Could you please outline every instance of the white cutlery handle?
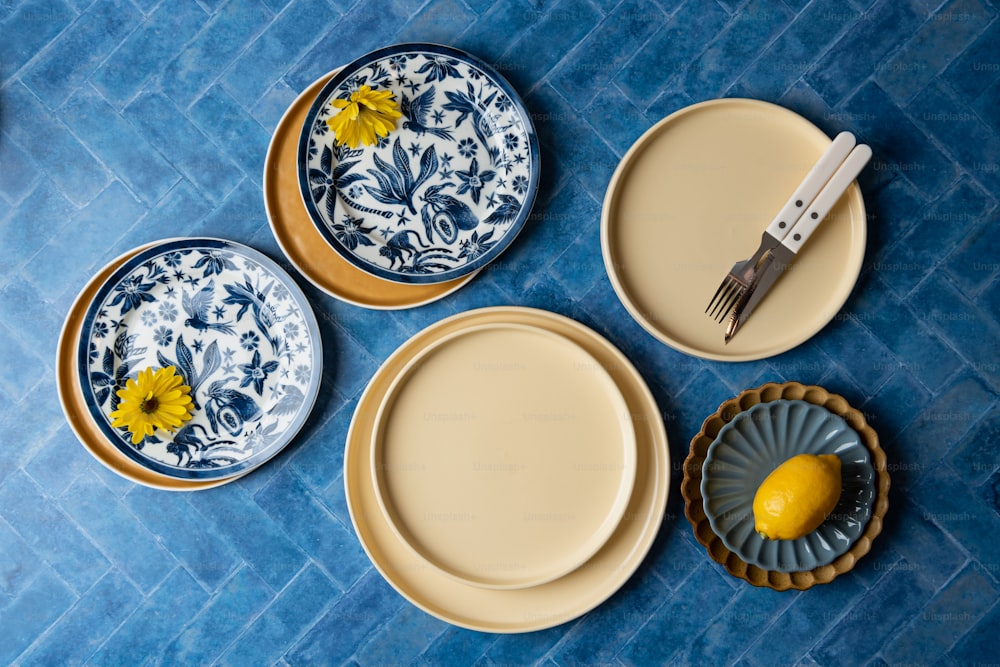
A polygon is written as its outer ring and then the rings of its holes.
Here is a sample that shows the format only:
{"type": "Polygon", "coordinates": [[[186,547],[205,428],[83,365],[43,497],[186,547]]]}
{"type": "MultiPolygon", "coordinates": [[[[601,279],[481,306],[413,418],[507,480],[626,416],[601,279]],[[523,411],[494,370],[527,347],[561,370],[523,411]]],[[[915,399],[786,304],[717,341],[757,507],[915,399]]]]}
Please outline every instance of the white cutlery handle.
{"type": "Polygon", "coordinates": [[[765,231],[780,242],[832,176],[838,167],[847,157],[856,144],[855,136],[849,132],[840,132],[831,144],[811,169],[792,195],[765,231]]]}
{"type": "Polygon", "coordinates": [[[855,147],[799,219],[790,232],[781,243],[793,252],[797,253],[847,189],[860,173],[871,157],[872,152],[869,146],[862,144],[855,147]]]}

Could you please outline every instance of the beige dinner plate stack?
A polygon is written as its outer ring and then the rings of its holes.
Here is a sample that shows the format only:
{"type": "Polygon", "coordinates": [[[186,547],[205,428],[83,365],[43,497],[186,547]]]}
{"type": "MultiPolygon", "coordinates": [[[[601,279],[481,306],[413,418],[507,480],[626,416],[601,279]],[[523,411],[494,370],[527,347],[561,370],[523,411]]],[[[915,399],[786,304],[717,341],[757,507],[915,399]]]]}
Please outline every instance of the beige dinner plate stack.
{"type": "Polygon", "coordinates": [[[455,625],[489,632],[523,632],[557,625],[588,611],[616,591],[637,568],[657,533],[665,507],[670,469],[664,428],[655,402],[636,368],[612,345],[590,329],[566,317],[531,308],[499,307],[468,311],[436,323],[407,340],[376,372],[359,402],[350,427],[345,458],[345,489],[354,527],[368,555],[387,581],[416,606],[455,625]]]}

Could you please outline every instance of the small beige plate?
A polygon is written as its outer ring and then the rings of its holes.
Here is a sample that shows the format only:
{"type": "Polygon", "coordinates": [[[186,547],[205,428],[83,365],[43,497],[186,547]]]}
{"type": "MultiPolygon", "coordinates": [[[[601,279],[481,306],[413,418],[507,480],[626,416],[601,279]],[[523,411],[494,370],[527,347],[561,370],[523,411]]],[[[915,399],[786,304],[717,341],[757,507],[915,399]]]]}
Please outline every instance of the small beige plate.
{"type": "Polygon", "coordinates": [[[266,155],[263,176],[264,203],[271,228],[279,247],[292,264],[315,286],[331,296],[348,303],[370,309],[385,310],[402,309],[420,306],[444,297],[470,281],[476,272],[450,281],[432,284],[404,284],[381,279],[354,266],[329,246],[309,217],[300,194],[297,173],[297,149],[300,132],[311,104],[324,85],[338,70],[334,70],[313,83],[292,102],[275,129],[266,155]]]}
{"type": "Polygon", "coordinates": [[[344,479],[347,504],[358,539],[380,574],[407,600],[432,615],[454,625],[480,631],[502,633],[526,632],[552,627],[576,618],[603,602],[627,581],[646,555],[663,521],[670,478],[670,467],[666,435],[658,407],[641,376],[620,351],[590,329],[570,319],[545,311],[514,306],[470,310],[437,322],[406,342],[383,363],[371,380],[358,403],[348,432],[344,463],[344,479]],[[371,448],[376,412],[397,377],[412,359],[440,339],[469,328],[494,324],[518,324],[537,327],[565,337],[580,347],[610,375],[624,399],[635,435],[636,457],[634,486],[624,514],[610,537],[590,560],[566,575],[543,585],[514,589],[498,589],[467,585],[426,562],[401,540],[382,513],[373,481],[371,448]]]}
{"type": "Polygon", "coordinates": [[[539,327],[497,323],[464,329],[429,344],[402,369],[380,404],[373,431],[372,458],[373,480],[382,510],[400,538],[431,564],[466,584],[501,589],[535,587],[565,575],[589,560],[615,531],[628,503],[635,479],[636,439],[624,398],[608,372],[585,350],[567,338],[539,327]]]}
{"type": "Polygon", "coordinates": [[[56,369],[57,392],[67,421],[81,443],[96,460],[120,476],[133,482],[156,489],[174,491],[191,491],[211,488],[234,481],[251,471],[216,480],[187,480],[170,477],[148,469],[124,455],[115,445],[108,441],[91,415],[83,396],[78,374],[76,353],[83,320],[90,305],[100,287],[106,282],[116,269],[131,257],[154,244],[149,244],[129,251],[113,260],[96,274],[81,291],[68,312],[57,346],[56,369]]]}
{"type": "Polygon", "coordinates": [[[732,264],[750,256],[758,245],[762,233],[831,140],[809,121],[783,107],[748,99],[720,99],[683,108],[654,125],[629,149],[612,177],[603,206],[601,229],[603,257],[612,285],[627,310],[650,334],[672,347],[693,356],[724,361],[743,361],[765,358],[792,349],[818,332],[836,315],[852,291],[862,265],[866,241],[866,215],[861,190],[854,182],[805,246],[788,271],[728,345],[724,341],[724,328],[703,312],[732,264]]]}

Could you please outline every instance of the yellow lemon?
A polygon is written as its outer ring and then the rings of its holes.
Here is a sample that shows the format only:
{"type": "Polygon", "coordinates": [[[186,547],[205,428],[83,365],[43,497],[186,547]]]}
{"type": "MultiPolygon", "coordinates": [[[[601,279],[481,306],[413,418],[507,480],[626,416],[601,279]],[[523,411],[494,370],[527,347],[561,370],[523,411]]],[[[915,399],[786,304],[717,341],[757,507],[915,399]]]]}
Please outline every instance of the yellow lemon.
{"type": "Polygon", "coordinates": [[[797,539],[818,528],[838,503],[842,488],[840,459],[835,455],[829,454],[823,455],[801,454],[787,460],[770,473],[757,490],[753,503],[756,531],[768,539],[786,540],[797,539]]]}

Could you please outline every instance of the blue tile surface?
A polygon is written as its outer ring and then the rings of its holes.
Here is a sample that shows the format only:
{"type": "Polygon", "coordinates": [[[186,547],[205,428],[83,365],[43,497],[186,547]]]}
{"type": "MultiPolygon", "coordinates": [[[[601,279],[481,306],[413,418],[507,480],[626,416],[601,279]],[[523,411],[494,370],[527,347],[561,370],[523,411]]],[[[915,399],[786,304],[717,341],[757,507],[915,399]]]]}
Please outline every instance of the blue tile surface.
{"type": "Polygon", "coordinates": [[[9,0],[0,6],[0,376],[0,663],[21,665],[578,664],[817,664],[995,664],[1000,608],[1000,10],[996,0],[784,0],[503,0],[9,0]],[[319,75],[376,47],[403,40],[436,41],[465,48],[496,66],[522,95],[535,121],[542,149],[542,183],[530,224],[505,256],[458,292],[434,304],[408,311],[376,312],[338,302],[300,280],[315,308],[325,342],[325,378],[315,412],[292,447],[247,478],[214,490],[176,495],[135,485],[103,467],[79,445],[57,402],[54,354],[63,318],[80,288],[106,261],[142,243],[179,235],[213,235],[251,244],[287,266],[268,226],[261,193],[263,162],[273,128],[292,99],[319,75]],[[373,568],[354,533],[342,488],[343,443],[358,397],[381,362],[408,336],[441,318],[475,306],[531,305],[570,315],[604,334],[634,361],[659,403],[674,463],[665,520],[644,565],[607,603],[563,626],[525,635],[494,635],[451,626],[409,604],[373,568]],[[869,215],[869,245],[860,281],[841,313],[811,341],[769,360],[727,365],[688,357],[656,342],[628,317],[604,274],[598,231],[603,194],[622,153],[654,122],[686,104],[721,96],[758,98],[786,105],[829,133],[850,129],[874,147],[875,159],[860,179],[869,215]],[[861,408],[882,437],[894,485],[884,531],[853,571],[810,591],[777,593],[732,578],[707,556],[684,517],[679,485],[689,440],[717,404],[751,385],[786,379],[823,384],[861,408]]]}
{"type": "Polygon", "coordinates": [[[31,63],[21,78],[49,109],[57,110],[71,93],[85,83],[88,77],[98,68],[108,55],[136,26],[140,18],[140,12],[127,0],[102,3],[83,14],[31,63]]]}

